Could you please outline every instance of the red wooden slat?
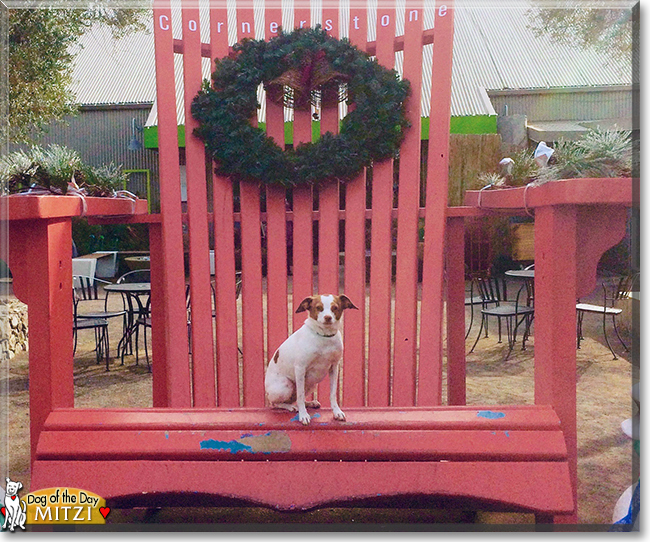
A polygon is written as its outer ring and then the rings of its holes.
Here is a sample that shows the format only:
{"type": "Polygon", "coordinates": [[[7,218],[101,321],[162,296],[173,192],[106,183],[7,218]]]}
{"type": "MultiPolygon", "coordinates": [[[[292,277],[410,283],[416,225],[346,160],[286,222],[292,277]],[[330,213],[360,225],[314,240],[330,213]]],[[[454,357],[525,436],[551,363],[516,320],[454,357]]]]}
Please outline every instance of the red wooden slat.
{"type": "Polygon", "coordinates": [[[407,430],[371,431],[350,429],[343,431],[336,429],[313,431],[301,429],[286,431],[256,430],[242,434],[241,430],[221,431],[173,431],[165,430],[143,431],[135,430],[97,431],[88,439],[88,432],[67,431],[63,432],[44,431],[38,446],[39,460],[71,458],[78,460],[116,460],[141,459],[160,460],[181,459],[199,461],[260,461],[273,460],[286,461],[314,459],[355,461],[369,459],[378,460],[427,461],[436,460],[459,461],[561,461],[567,458],[563,435],[559,428],[554,431],[508,431],[496,432],[489,430],[439,430],[421,431],[407,430]]]}
{"type": "MultiPolygon", "coordinates": [[[[354,180],[346,184],[345,237],[345,292],[360,310],[348,310],[344,322],[344,339],[345,343],[343,369],[343,406],[360,406],[365,404],[365,328],[366,263],[365,250],[366,179],[364,171],[354,180]]],[[[350,7],[349,40],[363,51],[367,42],[367,13],[365,9],[350,7]]]]}
{"type": "Polygon", "coordinates": [[[395,406],[414,405],[416,398],[417,301],[418,290],[417,263],[418,219],[420,177],[421,119],[422,39],[422,4],[420,0],[410,0],[406,13],[404,43],[403,77],[411,82],[411,93],[405,104],[406,114],[411,126],[406,132],[405,137],[400,149],[398,206],[397,261],[395,287],[394,373],[392,388],[392,401],[395,406]]]}
{"type": "Polygon", "coordinates": [[[167,380],[167,369],[168,365],[165,361],[165,338],[164,327],[166,306],[163,286],[164,282],[163,253],[163,247],[160,223],[151,223],[149,227],[150,267],[151,293],[152,299],[151,308],[152,330],[151,338],[152,344],[152,358],[156,361],[152,367],[152,403],[154,407],[168,407],[167,380]]]}
{"type": "MultiPolygon", "coordinates": [[[[270,186],[266,188],[267,204],[267,332],[268,354],[269,359],[288,335],[287,276],[286,200],[286,190],[281,187],[270,186]]],[[[266,126],[267,136],[271,137],[277,144],[284,148],[284,111],[283,106],[266,99],[266,126]]],[[[278,34],[271,32],[270,23],[282,24],[282,11],[276,7],[278,2],[270,0],[265,13],[265,32],[267,40],[278,34]]]]}
{"type": "MultiPolygon", "coordinates": [[[[370,276],[368,376],[368,404],[372,406],[388,406],[390,399],[391,321],[392,253],[393,162],[392,158],[373,166],[372,199],[373,217],[371,227],[371,263],[370,276]]],[[[382,2],[377,11],[377,60],[389,69],[394,67],[393,37],[395,33],[395,9],[386,7],[382,2]]]]}
{"type": "MultiPolygon", "coordinates": [[[[432,99],[430,118],[426,197],[426,206],[421,314],[419,387],[418,404],[427,405],[440,404],[442,385],[442,336],[444,252],[446,212],[448,191],[448,163],[453,27],[453,2],[443,2],[436,2],[435,43],[433,54],[432,99]]],[[[460,322],[454,325],[464,325],[460,322]]]]}
{"type": "MultiPolygon", "coordinates": [[[[330,294],[337,295],[339,291],[339,189],[337,180],[326,180],[319,188],[319,230],[318,293],[323,294],[330,294]]],[[[330,36],[339,37],[339,22],[338,3],[330,0],[326,5],[322,13],[323,28],[327,30],[330,36]]],[[[339,122],[339,112],[338,104],[321,110],[321,134],[329,132],[335,135],[338,134],[339,122]]],[[[318,395],[320,402],[325,406],[329,406],[329,380],[325,379],[319,384],[318,395]]],[[[338,159],[333,155],[332,159],[338,159]]]]}
{"type": "Polygon", "coordinates": [[[350,6],[349,13],[349,41],[363,51],[367,51],[367,43],[368,13],[366,9],[355,3],[350,6]]]}
{"type": "MultiPolygon", "coordinates": [[[[293,309],[293,331],[297,330],[305,320],[305,313],[296,314],[295,311],[302,299],[313,294],[313,258],[312,235],[312,212],[313,204],[311,187],[300,186],[293,189],[293,212],[294,216],[293,229],[293,287],[292,291],[293,309]]],[[[311,142],[311,111],[294,111],[293,142],[294,147],[303,142],[311,142]]],[[[294,13],[294,28],[299,28],[302,22],[303,26],[310,26],[310,12],[303,2],[296,2],[294,13]]]]}
{"type": "MultiPolygon", "coordinates": [[[[233,208],[233,192],[231,180],[213,175],[213,195],[215,254],[215,309],[217,365],[217,399],[220,406],[234,407],[240,404],[240,388],[238,363],[236,289],[233,208]]],[[[228,54],[227,12],[223,3],[218,0],[212,0],[210,16],[212,59],[222,58],[228,54]]]]}
{"type": "MultiPolygon", "coordinates": [[[[244,405],[249,406],[263,406],[265,401],[264,382],[264,334],[263,325],[261,232],[260,209],[260,190],[259,185],[243,180],[240,185],[241,219],[242,297],[242,338],[244,405]]],[[[255,37],[253,8],[246,7],[237,10],[237,30],[238,40],[255,37]]],[[[255,116],[250,122],[258,123],[255,116]]]]}
{"type": "MultiPolygon", "coordinates": [[[[425,408],[419,407],[406,407],[398,409],[390,407],[374,407],[346,408],[346,423],[332,422],[331,411],[322,410],[304,430],[329,430],[335,428],[373,430],[409,429],[418,430],[474,430],[478,429],[495,431],[516,430],[522,431],[533,430],[557,430],[561,423],[553,408],[547,405],[473,405],[425,408]]],[[[302,428],[295,418],[295,413],[272,409],[247,408],[233,409],[167,409],[163,408],[141,409],[59,409],[48,415],[44,430],[59,431],[71,431],[158,430],[240,430],[244,431],[254,426],[261,430],[282,430],[302,428]]]]}
{"type": "Polygon", "coordinates": [[[465,309],[464,300],[465,296],[464,263],[465,249],[464,238],[465,230],[463,216],[447,219],[447,243],[446,258],[447,280],[447,376],[448,384],[447,391],[448,399],[447,403],[453,405],[464,405],[466,401],[465,331],[465,309]]]}
{"type": "Polygon", "coordinates": [[[154,10],[154,25],[159,148],[161,222],[163,243],[161,255],[164,263],[164,276],[162,292],[165,299],[164,328],[165,336],[166,387],[168,396],[167,404],[171,406],[191,406],[188,341],[186,318],[184,265],[181,214],[181,198],[175,86],[168,83],[175,80],[174,73],[172,22],[169,2],[159,1],[154,10]]]}
{"type": "Polygon", "coordinates": [[[191,325],[193,402],[194,406],[216,406],[215,369],[212,323],[212,299],[210,281],[210,272],[207,209],[207,196],[205,166],[205,148],[203,142],[192,133],[199,123],[191,115],[191,108],[194,98],[201,88],[202,80],[200,28],[199,8],[184,8],[182,12],[183,21],[184,57],[184,94],[186,137],[186,164],[187,202],[189,230],[191,307],[192,327],[191,325]]]}

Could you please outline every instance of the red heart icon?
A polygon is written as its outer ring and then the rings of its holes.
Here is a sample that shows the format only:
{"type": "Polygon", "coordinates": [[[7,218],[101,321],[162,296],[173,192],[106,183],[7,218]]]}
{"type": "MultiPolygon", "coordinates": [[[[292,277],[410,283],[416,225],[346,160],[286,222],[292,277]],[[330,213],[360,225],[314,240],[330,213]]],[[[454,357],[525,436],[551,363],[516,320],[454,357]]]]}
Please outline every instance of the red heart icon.
{"type": "Polygon", "coordinates": [[[12,498],[10,499],[15,500],[16,498],[16,496],[14,495],[10,497],[12,498]]]}
{"type": "Polygon", "coordinates": [[[107,516],[111,510],[109,507],[100,507],[99,510],[103,517],[106,518],[107,516]]]}

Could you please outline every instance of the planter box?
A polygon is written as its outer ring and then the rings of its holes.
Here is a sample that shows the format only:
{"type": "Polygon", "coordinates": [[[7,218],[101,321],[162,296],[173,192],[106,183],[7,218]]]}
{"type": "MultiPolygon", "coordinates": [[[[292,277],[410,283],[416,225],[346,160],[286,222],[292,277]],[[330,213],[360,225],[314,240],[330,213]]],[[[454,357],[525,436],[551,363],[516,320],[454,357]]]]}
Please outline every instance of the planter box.
{"type": "Polygon", "coordinates": [[[548,182],[542,185],[493,190],[473,191],[467,191],[465,195],[465,205],[487,209],[509,209],[513,210],[532,209],[537,207],[557,205],[614,205],[629,206],[633,199],[633,186],[631,178],[586,178],[582,179],[567,179],[548,182]]]}

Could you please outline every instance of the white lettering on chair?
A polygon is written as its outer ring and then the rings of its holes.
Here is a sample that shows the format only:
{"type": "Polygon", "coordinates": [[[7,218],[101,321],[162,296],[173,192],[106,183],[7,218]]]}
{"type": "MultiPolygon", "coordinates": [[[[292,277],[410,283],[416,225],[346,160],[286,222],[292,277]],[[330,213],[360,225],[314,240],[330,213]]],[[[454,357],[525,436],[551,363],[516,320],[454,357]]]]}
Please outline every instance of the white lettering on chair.
{"type": "Polygon", "coordinates": [[[381,18],[381,26],[386,27],[389,25],[390,21],[390,17],[387,15],[383,15],[381,18]]]}
{"type": "Polygon", "coordinates": [[[169,17],[165,15],[161,15],[159,18],[159,22],[160,28],[164,31],[169,30],[170,26],[169,25],[169,17]]]}
{"type": "Polygon", "coordinates": [[[197,21],[195,20],[190,20],[188,23],[188,27],[190,31],[195,32],[197,29],[197,21]]]}
{"type": "Polygon", "coordinates": [[[448,9],[446,5],[441,5],[443,6],[440,6],[438,15],[441,17],[445,16],[447,13],[447,11],[448,9]]]}

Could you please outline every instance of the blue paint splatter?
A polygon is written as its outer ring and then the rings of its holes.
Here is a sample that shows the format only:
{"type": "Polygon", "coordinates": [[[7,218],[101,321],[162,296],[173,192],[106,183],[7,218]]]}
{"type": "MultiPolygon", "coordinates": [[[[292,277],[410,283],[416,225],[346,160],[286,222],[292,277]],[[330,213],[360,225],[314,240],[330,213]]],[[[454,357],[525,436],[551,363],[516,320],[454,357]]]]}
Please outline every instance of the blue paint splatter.
{"type": "Polygon", "coordinates": [[[252,452],[253,450],[251,446],[247,445],[235,440],[227,441],[220,441],[212,439],[200,441],[200,449],[225,450],[229,450],[233,454],[240,452],[252,452]]]}
{"type": "Polygon", "coordinates": [[[169,434],[166,430],[165,434],[165,438],[168,439],[169,439],[169,434]]]}
{"type": "MultiPolygon", "coordinates": [[[[299,421],[299,414],[296,414],[295,416],[290,419],[290,421],[299,421]]],[[[312,415],[311,416],[312,419],[319,418],[320,416],[320,414],[316,413],[312,415]]]]}
{"type": "Polygon", "coordinates": [[[505,417],[505,413],[501,412],[487,411],[478,411],[477,416],[478,417],[480,417],[488,419],[497,419],[505,417]]]}
{"type": "Polygon", "coordinates": [[[505,436],[508,437],[510,436],[509,431],[505,431],[505,436]]]}

